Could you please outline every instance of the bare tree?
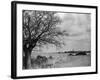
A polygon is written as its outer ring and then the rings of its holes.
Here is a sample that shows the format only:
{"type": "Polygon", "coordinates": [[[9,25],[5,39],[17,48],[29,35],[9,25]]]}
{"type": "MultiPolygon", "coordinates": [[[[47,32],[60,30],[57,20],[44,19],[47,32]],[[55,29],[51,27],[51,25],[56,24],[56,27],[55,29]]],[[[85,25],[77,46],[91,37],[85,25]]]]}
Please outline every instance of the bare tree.
{"type": "Polygon", "coordinates": [[[25,69],[27,69],[31,67],[31,53],[32,51],[36,46],[41,47],[43,45],[52,44],[56,46],[60,47],[62,43],[61,39],[60,41],[61,36],[64,36],[65,35],[65,31],[61,31],[58,27],[55,26],[60,23],[61,23],[61,21],[59,17],[57,15],[56,17],[56,12],[48,11],[37,11],[27,10],[23,10],[23,50],[25,54],[25,59],[24,61],[25,65],[25,69]]]}

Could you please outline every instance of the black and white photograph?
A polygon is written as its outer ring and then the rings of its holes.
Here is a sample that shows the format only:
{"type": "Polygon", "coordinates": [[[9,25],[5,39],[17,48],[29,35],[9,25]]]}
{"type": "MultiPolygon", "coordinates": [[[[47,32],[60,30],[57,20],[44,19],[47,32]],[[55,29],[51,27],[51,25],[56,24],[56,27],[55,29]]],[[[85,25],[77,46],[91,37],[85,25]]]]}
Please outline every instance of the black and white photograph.
{"type": "Polygon", "coordinates": [[[16,79],[17,78],[31,78],[38,77],[57,76],[70,75],[89,74],[93,74],[97,73],[97,22],[97,8],[96,6],[80,5],[54,4],[44,3],[24,2],[19,2],[15,1],[13,2],[12,3],[12,69],[11,74],[12,72],[12,78],[16,79]]]}
{"type": "Polygon", "coordinates": [[[30,69],[47,68],[51,68],[70,67],[76,67],[87,66],[91,66],[91,20],[90,18],[91,14],[85,13],[68,13],[49,11],[43,11],[27,10],[23,10],[23,15],[22,13],[23,19],[23,69],[30,69]]]}

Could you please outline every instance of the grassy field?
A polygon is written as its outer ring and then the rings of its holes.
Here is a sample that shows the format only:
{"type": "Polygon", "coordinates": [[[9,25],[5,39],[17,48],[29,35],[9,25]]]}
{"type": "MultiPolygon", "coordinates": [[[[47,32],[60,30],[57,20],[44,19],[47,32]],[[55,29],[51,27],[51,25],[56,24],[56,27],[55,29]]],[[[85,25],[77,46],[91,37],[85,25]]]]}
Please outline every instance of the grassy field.
{"type": "Polygon", "coordinates": [[[42,63],[41,61],[41,65],[37,64],[39,65],[34,64],[34,61],[32,64],[36,65],[32,67],[33,69],[36,68],[57,68],[70,67],[78,67],[87,66],[91,66],[91,55],[82,55],[70,56],[67,54],[61,53],[63,54],[53,53],[43,53],[45,54],[41,53],[42,54],[37,53],[33,53],[32,55],[32,59],[35,59],[38,55],[45,56],[47,59],[48,60],[42,63]],[[48,57],[53,57],[51,59],[48,57]]]}

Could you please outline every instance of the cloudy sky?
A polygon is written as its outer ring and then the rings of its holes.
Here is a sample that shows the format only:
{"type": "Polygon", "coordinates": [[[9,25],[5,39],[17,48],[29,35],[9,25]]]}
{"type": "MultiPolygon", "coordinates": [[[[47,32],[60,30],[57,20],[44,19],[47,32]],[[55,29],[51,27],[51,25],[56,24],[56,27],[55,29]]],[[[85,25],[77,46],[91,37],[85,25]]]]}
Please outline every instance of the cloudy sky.
{"type": "Polygon", "coordinates": [[[90,50],[91,46],[91,28],[90,23],[91,25],[91,18],[90,20],[91,14],[84,14],[80,13],[82,14],[76,13],[57,13],[56,15],[60,17],[62,21],[63,22],[59,25],[56,26],[59,27],[63,30],[66,30],[69,35],[70,36],[66,36],[64,40],[66,44],[67,45],[63,47],[59,49],[59,50],[54,47],[55,46],[50,46],[49,48],[45,47],[43,51],[46,52],[44,51],[49,52],[61,51],[74,50],[90,50]]]}

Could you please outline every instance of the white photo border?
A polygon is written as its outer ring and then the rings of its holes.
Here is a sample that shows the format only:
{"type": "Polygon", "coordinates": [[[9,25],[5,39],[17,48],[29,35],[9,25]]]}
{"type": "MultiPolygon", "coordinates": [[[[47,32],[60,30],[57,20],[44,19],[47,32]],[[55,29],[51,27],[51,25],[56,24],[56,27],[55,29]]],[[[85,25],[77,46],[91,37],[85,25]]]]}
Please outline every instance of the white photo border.
{"type": "Polygon", "coordinates": [[[96,60],[97,56],[97,46],[96,48],[97,44],[96,43],[97,39],[96,41],[97,36],[96,36],[97,34],[96,33],[97,29],[96,31],[97,23],[96,25],[97,21],[96,16],[97,16],[96,11],[97,13],[96,9],[97,10],[96,6],[92,7],[94,6],[77,6],[77,4],[75,8],[75,5],[66,5],[62,6],[63,4],[62,5],[58,4],[52,5],[51,3],[51,6],[48,2],[47,4],[45,3],[40,3],[24,2],[18,2],[15,1],[12,3],[16,3],[16,14],[15,12],[17,20],[16,21],[16,26],[15,24],[16,28],[17,34],[16,36],[17,38],[16,42],[17,40],[16,44],[17,46],[16,57],[17,55],[15,65],[16,65],[15,76],[16,78],[27,77],[44,76],[45,78],[45,75],[59,75],[64,74],[62,75],[67,74],[65,75],[72,74],[77,74],[81,73],[79,74],[90,73],[97,73],[97,58],[96,60]],[[25,10],[39,10],[50,11],[65,12],[70,12],[85,13],[90,13],[91,15],[91,66],[85,67],[74,67],[60,68],[44,69],[39,69],[23,70],[22,67],[22,11],[25,10]],[[47,5],[44,5],[45,4],[47,5]],[[57,5],[59,6],[56,6],[57,5]]]}

